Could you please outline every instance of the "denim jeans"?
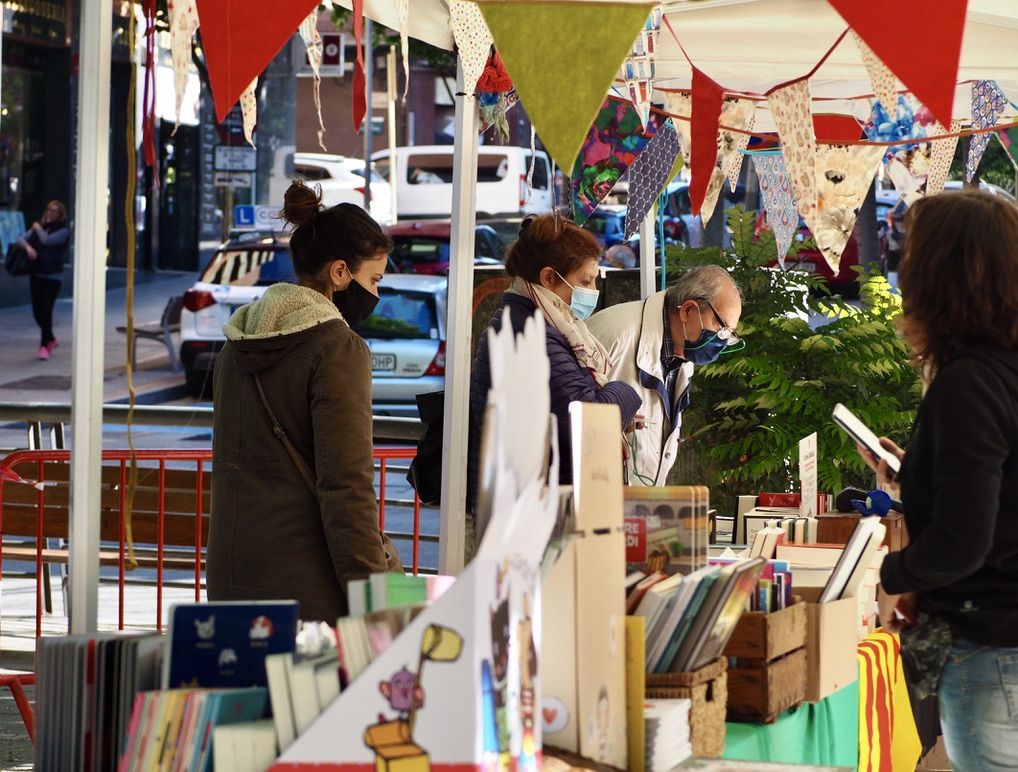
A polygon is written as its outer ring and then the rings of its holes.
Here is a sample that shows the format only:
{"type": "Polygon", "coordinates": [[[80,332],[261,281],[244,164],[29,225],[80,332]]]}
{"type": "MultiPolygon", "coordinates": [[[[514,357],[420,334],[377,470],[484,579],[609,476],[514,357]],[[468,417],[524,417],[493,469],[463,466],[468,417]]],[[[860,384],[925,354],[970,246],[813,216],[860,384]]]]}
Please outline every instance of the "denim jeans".
{"type": "Polygon", "coordinates": [[[1018,769],[1018,648],[1003,648],[983,646],[957,639],[952,646],[944,668],[939,688],[940,713],[946,748],[952,767],[957,772],[994,772],[1018,769]]]}

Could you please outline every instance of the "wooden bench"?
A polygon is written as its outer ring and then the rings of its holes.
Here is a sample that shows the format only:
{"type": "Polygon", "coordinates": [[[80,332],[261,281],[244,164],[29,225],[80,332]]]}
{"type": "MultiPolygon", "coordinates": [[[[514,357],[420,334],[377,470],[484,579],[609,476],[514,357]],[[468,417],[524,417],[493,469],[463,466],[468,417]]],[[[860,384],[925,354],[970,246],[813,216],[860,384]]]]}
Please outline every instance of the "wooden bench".
{"type": "MultiPolygon", "coordinates": [[[[195,570],[196,544],[197,470],[165,469],[162,533],[163,553],[162,564],[165,570],[195,570]]],[[[7,483],[3,487],[0,509],[0,531],[4,539],[1,556],[3,560],[36,562],[38,552],[36,544],[6,542],[11,536],[34,541],[37,537],[37,490],[24,485],[7,483]]],[[[157,568],[159,561],[159,469],[148,463],[139,467],[131,520],[135,557],[140,568],[157,568]]],[[[107,464],[102,469],[101,496],[100,541],[106,543],[100,551],[100,562],[104,565],[118,565],[120,561],[122,480],[128,479],[129,471],[122,472],[119,464],[107,464]]],[[[48,461],[44,466],[45,481],[42,538],[67,540],[69,528],[69,463],[48,461]]],[[[207,544],[212,476],[207,466],[202,478],[201,523],[201,546],[207,544]]],[[[68,549],[43,546],[41,553],[43,563],[65,563],[68,559],[68,549]]],[[[28,480],[37,478],[36,463],[17,465],[14,470],[28,480]]],[[[204,567],[204,556],[198,560],[204,567]]]]}
{"type": "MultiPolygon", "coordinates": [[[[183,296],[176,295],[169,298],[158,323],[149,323],[135,326],[130,355],[132,367],[137,368],[137,360],[136,356],[137,344],[139,340],[151,340],[161,342],[167,349],[173,371],[178,371],[181,367],[172,335],[180,331],[181,312],[183,305],[183,296]]],[[[126,326],[117,326],[117,331],[126,335],[127,330],[126,326]]]]}

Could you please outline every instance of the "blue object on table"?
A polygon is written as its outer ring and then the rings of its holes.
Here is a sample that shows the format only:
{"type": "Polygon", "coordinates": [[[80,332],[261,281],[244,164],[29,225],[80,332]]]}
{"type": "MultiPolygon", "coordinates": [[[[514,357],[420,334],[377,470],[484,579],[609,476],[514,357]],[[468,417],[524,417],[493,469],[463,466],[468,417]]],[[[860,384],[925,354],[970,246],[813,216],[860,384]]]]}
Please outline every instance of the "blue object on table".
{"type": "Polygon", "coordinates": [[[892,503],[891,497],[885,491],[879,490],[872,490],[867,495],[866,500],[855,499],[851,500],[851,505],[863,515],[884,517],[889,513],[892,503]]]}

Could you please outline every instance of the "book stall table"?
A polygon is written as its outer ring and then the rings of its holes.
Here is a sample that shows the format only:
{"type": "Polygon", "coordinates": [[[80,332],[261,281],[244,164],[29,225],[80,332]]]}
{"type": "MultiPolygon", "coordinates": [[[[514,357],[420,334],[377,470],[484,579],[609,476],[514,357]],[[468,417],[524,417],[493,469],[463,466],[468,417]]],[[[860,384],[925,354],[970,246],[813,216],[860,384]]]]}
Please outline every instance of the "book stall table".
{"type": "Polygon", "coordinates": [[[727,723],[724,758],[802,764],[855,765],[862,772],[885,770],[914,769],[922,751],[902,670],[898,637],[878,630],[858,643],[859,680],[816,703],[806,703],[785,713],[772,724],[727,723]]]}

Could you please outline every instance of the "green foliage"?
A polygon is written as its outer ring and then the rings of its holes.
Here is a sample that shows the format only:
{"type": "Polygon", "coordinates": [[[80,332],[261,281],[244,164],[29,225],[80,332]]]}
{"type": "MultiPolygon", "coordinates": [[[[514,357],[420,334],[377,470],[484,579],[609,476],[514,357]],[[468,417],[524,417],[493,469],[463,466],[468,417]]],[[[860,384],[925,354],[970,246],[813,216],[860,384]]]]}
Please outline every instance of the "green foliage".
{"type": "MultiPolygon", "coordinates": [[[[1016,185],[1018,174],[1009,154],[994,135],[987,146],[977,171],[978,177],[983,181],[997,185],[1013,194],[1017,194],[1016,185]]],[[[970,142],[970,138],[963,138],[958,144],[949,174],[951,180],[963,180],[970,142]]]]}
{"type": "Polygon", "coordinates": [[[713,505],[728,509],[736,495],[762,491],[790,491],[798,489],[798,441],[814,431],[818,433],[818,486],[821,491],[836,492],[848,484],[866,487],[873,479],[851,441],[831,420],[832,407],[841,401],[876,432],[901,442],[913,421],[920,394],[918,375],[909,362],[908,346],[896,335],[895,322],[901,311],[900,298],[880,273],[860,270],[862,308],[829,294],[821,276],[794,269],[799,251],[812,247],[811,242],[793,242],[784,270],[766,267],[776,253],[773,233],[754,237],[754,216],[738,206],[727,217],[734,241],[729,249],[668,249],[668,275],[675,277],[694,264],[716,264],[728,269],[742,291],[743,311],[738,330],[747,347],[697,370],[693,400],[683,419],[687,438],[680,456],[686,457],[678,472],[686,482],[704,482],[711,487],[713,505]]]}

